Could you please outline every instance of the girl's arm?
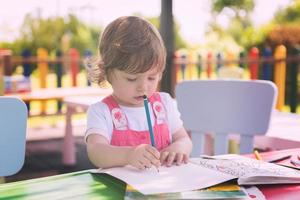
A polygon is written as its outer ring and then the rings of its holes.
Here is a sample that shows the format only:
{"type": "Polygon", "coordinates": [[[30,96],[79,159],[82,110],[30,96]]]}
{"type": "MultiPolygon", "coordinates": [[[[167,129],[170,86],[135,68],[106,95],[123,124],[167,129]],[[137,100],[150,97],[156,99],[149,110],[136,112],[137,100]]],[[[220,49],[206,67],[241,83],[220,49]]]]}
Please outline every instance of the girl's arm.
{"type": "Polygon", "coordinates": [[[98,134],[90,134],[87,139],[87,150],[88,156],[91,162],[96,166],[101,168],[105,168],[129,165],[131,165],[139,169],[149,168],[153,165],[157,167],[160,166],[160,160],[159,162],[160,153],[154,148],[149,145],[143,144],[135,147],[123,146],[114,146],[110,145],[106,138],[98,134]]]}
{"type": "Polygon", "coordinates": [[[175,161],[178,166],[183,163],[187,163],[188,161],[189,156],[192,150],[192,142],[186,131],[183,126],[181,128],[172,135],[172,144],[171,144],[166,148],[161,151],[161,155],[160,159],[161,163],[170,166],[171,166],[175,161]]]}

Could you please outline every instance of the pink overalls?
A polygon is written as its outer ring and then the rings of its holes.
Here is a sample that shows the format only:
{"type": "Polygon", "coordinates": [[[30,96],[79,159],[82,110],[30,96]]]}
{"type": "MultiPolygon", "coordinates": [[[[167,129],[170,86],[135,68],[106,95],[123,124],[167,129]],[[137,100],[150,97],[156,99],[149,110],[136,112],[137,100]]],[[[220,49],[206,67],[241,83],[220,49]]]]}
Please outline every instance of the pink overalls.
{"type": "MultiPolygon", "coordinates": [[[[112,137],[111,141],[111,145],[120,146],[136,146],[140,144],[151,144],[149,132],[148,130],[144,131],[140,131],[130,130],[128,126],[127,119],[124,113],[119,106],[115,100],[112,95],[111,95],[102,100],[108,106],[112,116],[114,128],[113,129],[112,137]]],[[[170,144],[169,128],[166,122],[166,113],[161,101],[159,93],[154,93],[149,99],[149,101],[153,110],[155,118],[155,122],[153,128],[155,139],[156,147],[158,150],[162,150],[170,144]]],[[[146,119],[146,112],[145,117],[146,119]]]]}

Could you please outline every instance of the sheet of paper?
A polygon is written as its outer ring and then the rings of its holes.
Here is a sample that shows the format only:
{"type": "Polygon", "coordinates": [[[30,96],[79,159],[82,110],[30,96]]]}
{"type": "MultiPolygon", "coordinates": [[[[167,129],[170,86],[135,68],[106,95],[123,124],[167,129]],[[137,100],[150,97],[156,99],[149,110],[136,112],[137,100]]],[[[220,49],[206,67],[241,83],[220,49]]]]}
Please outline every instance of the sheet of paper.
{"type": "Polygon", "coordinates": [[[236,178],[234,176],[227,174],[211,170],[192,163],[189,163],[178,166],[166,167],[163,166],[159,168],[159,172],[157,172],[156,168],[152,168],[144,170],[139,170],[130,166],[113,168],[101,170],[98,171],[101,173],[106,173],[111,175],[117,178],[122,180],[136,189],[142,193],[146,195],[150,194],[167,193],[188,191],[192,190],[205,188],[220,183],[236,178]]]}

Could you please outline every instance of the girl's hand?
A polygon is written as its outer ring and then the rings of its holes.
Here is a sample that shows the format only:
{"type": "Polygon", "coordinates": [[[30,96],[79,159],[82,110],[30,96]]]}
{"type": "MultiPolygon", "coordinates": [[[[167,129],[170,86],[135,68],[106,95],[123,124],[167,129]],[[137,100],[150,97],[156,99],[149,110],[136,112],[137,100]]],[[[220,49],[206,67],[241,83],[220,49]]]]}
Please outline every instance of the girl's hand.
{"type": "Polygon", "coordinates": [[[187,154],[183,152],[177,151],[170,146],[166,148],[161,152],[161,154],[160,161],[162,165],[164,165],[168,167],[172,166],[174,162],[176,165],[180,165],[184,163],[188,163],[189,158],[188,154],[187,154]]]}
{"type": "Polygon", "coordinates": [[[160,159],[160,153],[155,148],[150,145],[146,144],[141,144],[136,147],[132,148],[132,149],[129,153],[127,158],[128,164],[129,164],[139,169],[151,168],[153,164],[157,168],[158,167],[161,165],[160,162],[159,157],[160,159]]]}
{"type": "Polygon", "coordinates": [[[162,165],[168,166],[168,167],[175,163],[176,165],[180,165],[184,163],[188,163],[190,152],[191,154],[192,147],[192,143],[190,138],[184,128],[185,127],[181,127],[180,129],[173,134],[172,135],[172,144],[171,144],[167,147],[161,151],[160,161],[162,165]]]}

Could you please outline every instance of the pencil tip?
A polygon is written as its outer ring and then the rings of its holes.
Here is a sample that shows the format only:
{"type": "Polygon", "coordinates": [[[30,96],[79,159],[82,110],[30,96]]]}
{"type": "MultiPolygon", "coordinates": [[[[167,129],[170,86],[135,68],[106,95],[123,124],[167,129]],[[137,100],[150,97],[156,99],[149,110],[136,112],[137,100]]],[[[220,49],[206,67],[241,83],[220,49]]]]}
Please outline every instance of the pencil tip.
{"type": "Polygon", "coordinates": [[[147,99],[147,96],[145,95],[142,96],[144,97],[142,98],[147,99]]]}

